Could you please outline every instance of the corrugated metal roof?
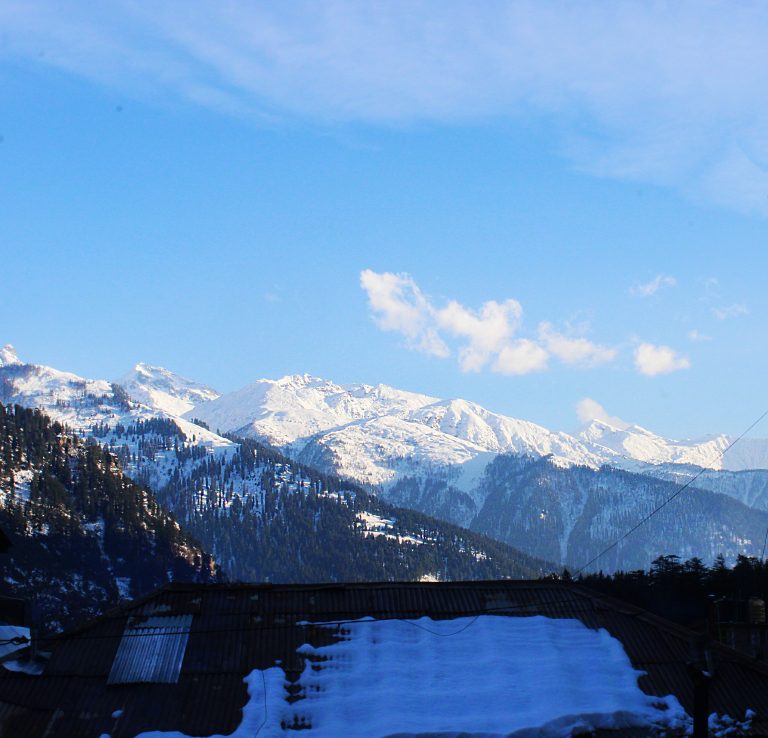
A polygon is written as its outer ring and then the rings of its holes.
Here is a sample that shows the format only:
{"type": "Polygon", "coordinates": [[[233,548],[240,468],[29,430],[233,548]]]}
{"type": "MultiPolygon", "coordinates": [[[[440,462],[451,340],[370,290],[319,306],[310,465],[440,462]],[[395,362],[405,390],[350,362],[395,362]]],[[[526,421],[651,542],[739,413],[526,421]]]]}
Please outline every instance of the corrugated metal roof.
{"type": "Polygon", "coordinates": [[[193,617],[192,615],[156,616],[130,618],[126,624],[123,636],[117,649],[106,684],[149,683],[177,683],[186,649],[193,617]]]}
{"type": "MultiPolygon", "coordinates": [[[[675,694],[690,714],[694,705],[689,667],[692,632],[628,604],[572,584],[553,581],[504,581],[493,582],[332,584],[328,585],[170,585],[139,601],[128,604],[48,644],[52,653],[44,676],[32,677],[0,672],[0,698],[11,705],[54,711],[58,718],[46,738],[107,734],[115,738],[131,738],[146,730],[174,730],[193,735],[230,734],[240,722],[242,708],[248,699],[243,677],[254,669],[265,669],[280,661],[289,682],[297,679],[306,662],[296,649],[305,642],[318,647],[334,642],[341,636],[337,628],[320,626],[321,622],[372,616],[378,618],[416,618],[424,615],[439,619],[487,613],[515,617],[539,614],[557,618],[577,618],[590,628],[604,628],[621,642],[634,667],[647,673],[638,681],[643,691],[653,695],[675,694]],[[113,683],[111,676],[116,661],[131,660],[128,655],[116,658],[124,642],[155,641],[155,637],[126,639],[127,626],[160,622],[174,632],[188,630],[185,656],[161,655],[162,668],[176,669],[176,683],[113,683]],[[125,711],[118,721],[110,717],[117,708],[125,711]]],[[[710,691],[710,711],[741,718],[748,707],[758,712],[752,734],[768,736],[768,668],[728,649],[713,644],[715,676],[710,691]]],[[[150,655],[137,649],[133,652],[138,663],[150,655]]],[[[440,646],[451,647],[449,638],[440,646]]]]}

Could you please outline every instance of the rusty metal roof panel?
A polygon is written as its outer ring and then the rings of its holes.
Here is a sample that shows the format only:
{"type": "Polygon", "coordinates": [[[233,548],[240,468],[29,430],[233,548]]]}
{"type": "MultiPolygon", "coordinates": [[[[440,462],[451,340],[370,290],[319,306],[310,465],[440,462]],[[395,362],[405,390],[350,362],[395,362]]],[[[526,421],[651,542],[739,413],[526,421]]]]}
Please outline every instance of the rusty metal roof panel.
{"type": "Polygon", "coordinates": [[[140,682],[163,683],[177,683],[186,649],[193,616],[189,615],[163,616],[154,615],[140,618],[134,617],[128,619],[107,680],[107,684],[122,684],[140,682]]]}

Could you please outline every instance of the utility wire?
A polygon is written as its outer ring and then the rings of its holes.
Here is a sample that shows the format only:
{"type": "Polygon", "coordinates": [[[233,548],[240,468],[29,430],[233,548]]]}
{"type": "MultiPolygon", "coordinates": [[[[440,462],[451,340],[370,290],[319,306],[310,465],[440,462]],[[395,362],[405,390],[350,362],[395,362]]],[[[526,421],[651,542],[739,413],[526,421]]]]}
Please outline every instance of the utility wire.
{"type": "MultiPolygon", "coordinates": [[[[696,474],[679,488],[674,493],[631,528],[589,561],[575,571],[577,575],[589,567],[603,556],[614,548],[652,518],[656,514],[676,498],[686,489],[690,486],[709,469],[702,467],[696,474]]],[[[724,449],[719,454],[719,460],[748,433],[762,421],[768,414],[768,409],[724,449]]],[[[768,531],[766,541],[768,542],[768,531]]]]}
{"type": "Polygon", "coordinates": [[[16,636],[16,637],[5,639],[0,639],[0,646],[13,645],[23,645],[30,642],[29,638],[25,636],[16,636]]]}
{"type": "Polygon", "coordinates": [[[257,738],[261,731],[267,723],[268,716],[267,693],[267,688],[265,674],[265,669],[259,669],[261,675],[263,686],[263,696],[264,714],[264,718],[262,722],[256,731],[253,738],[257,738]]]}

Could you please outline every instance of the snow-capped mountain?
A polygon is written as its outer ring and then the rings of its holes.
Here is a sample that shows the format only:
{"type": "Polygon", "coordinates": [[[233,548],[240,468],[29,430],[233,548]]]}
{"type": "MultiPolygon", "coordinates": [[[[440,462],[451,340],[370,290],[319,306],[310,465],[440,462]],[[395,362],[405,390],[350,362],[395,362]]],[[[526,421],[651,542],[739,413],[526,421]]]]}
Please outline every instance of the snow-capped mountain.
{"type": "MultiPolygon", "coordinates": [[[[174,442],[188,448],[201,448],[204,454],[231,455],[238,448],[236,444],[204,428],[161,408],[157,402],[151,405],[132,399],[121,385],[103,380],[88,379],[47,366],[23,363],[12,348],[5,346],[0,373],[0,403],[40,409],[53,420],[60,422],[79,435],[93,437],[119,455],[127,472],[136,479],[157,488],[166,483],[177,469],[170,446],[174,442]]],[[[183,398],[185,381],[164,370],[154,370],[158,387],[147,386],[151,398],[170,401],[172,388],[183,398]]],[[[213,391],[192,382],[188,393],[197,392],[210,397],[213,391]]],[[[200,459],[190,459],[185,465],[193,466],[200,459]]]]}
{"type": "Polygon", "coordinates": [[[193,414],[207,423],[210,427],[248,437],[258,437],[277,446],[287,446],[301,439],[358,421],[386,416],[401,416],[430,403],[436,402],[437,398],[398,390],[384,385],[357,385],[346,387],[305,374],[287,376],[277,380],[262,379],[239,390],[226,394],[211,402],[195,407],[193,414]]]}
{"type": "Polygon", "coordinates": [[[621,429],[599,420],[593,420],[576,435],[581,441],[607,460],[614,456],[651,464],[690,464],[703,467],[719,469],[732,461],[731,457],[722,458],[723,453],[730,443],[729,437],[722,435],[705,439],[680,441],[665,438],[637,425],[621,429]]]}
{"type": "Polygon", "coordinates": [[[218,398],[220,393],[211,388],[180,376],[164,368],[143,363],[137,363],[131,371],[114,382],[123,387],[131,399],[152,409],[171,416],[180,416],[189,411],[197,405],[218,398]]]}
{"type": "MultiPolygon", "coordinates": [[[[572,561],[630,523],[640,499],[652,505],[670,483],[690,479],[703,465],[708,470],[700,486],[712,491],[693,490],[692,512],[701,523],[695,536],[682,537],[681,551],[698,551],[708,555],[718,547],[732,554],[754,550],[754,531],[744,534],[745,510],[768,510],[768,472],[727,472],[720,469],[768,469],[768,441],[744,439],[722,457],[731,440],[725,435],[687,442],[667,439],[637,426],[618,428],[596,420],[574,435],[499,414],[466,400],[444,400],[383,385],[342,385],[307,375],[294,375],[275,380],[262,379],[240,390],[219,396],[214,390],[160,368],[139,364],[117,383],[87,379],[49,367],[25,364],[6,346],[0,371],[0,402],[40,408],[81,435],[89,435],[117,455],[130,476],[165,493],[171,508],[178,511],[268,505],[256,472],[246,474],[238,460],[242,445],[219,435],[226,432],[279,447],[292,461],[374,487],[388,502],[490,534],[506,542],[535,531],[541,515],[559,522],[547,556],[572,561]],[[544,476],[520,475],[501,495],[498,478],[488,471],[504,469],[503,460],[547,458],[544,476]],[[581,474],[593,491],[572,495],[566,491],[581,474]],[[541,507],[541,484],[550,485],[548,511],[541,507]],[[630,483],[603,465],[636,473],[630,483]],[[696,539],[718,530],[729,532],[701,543],[696,539]],[[506,516],[509,524],[494,523],[506,516]]],[[[641,537],[645,556],[664,549],[664,539],[649,533],[641,537]]],[[[525,545],[540,555],[534,537],[525,545]]],[[[671,522],[664,531],[668,537],[675,526],[671,522]]]]}
{"type": "Polygon", "coordinates": [[[0,367],[12,365],[21,363],[14,347],[10,344],[5,344],[0,350],[0,367]]]}
{"type": "Polygon", "coordinates": [[[637,425],[621,429],[599,420],[593,420],[575,436],[596,454],[603,457],[607,463],[634,468],[630,462],[654,465],[677,464],[688,465],[717,470],[739,471],[768,468],[768,439],[742,438],[733,448],[729,448],[734,439],[724,434],[689,440],[676,440],[665,438],[637,425]]]}
{"type": "MultiPolygon", "coordinates": [[[[476,488],[486,466],[497,454],[522,454],[537,457],[548,456],[561,468],[576,465],[598,469],[605,464],[660,476],[659,467],[690,465],[716,470],[768,469],[768,440],[745,439],[722,455],[731,441],[726,435],[683,441],[668,439],[635,425],[620,429],[595,419],[575,435],[553,431],[534,423],[499,414],[462,399],[445,400],[384,385],[343,385],[308,375],[291,375],[276,380],[262,379],[239,390],[221,395],[211,388],[158,367],[140,363],[115,383],[87,379],[49,367],[23,363],[9,344],[0,351],[0,401],[38,407],[80,433],[91,433],[94,427],[127,425],[157,417],[170,419],[193,444],[221,450],[234,445],[218,433],[228,433],[253,438],[278,447],[307,464],[387,491],[401,479],[414,477],[439,481],[480,501],[483,493],[476,488]],[[194,418],[204,421],[215,433],[190,422],[194,418]]],[[[742,478],[733,477],[731,496],[744,500],[751,493],[741,489],[742,478]]]]}
{"type": "Polygon", "coordinates": [[[621,430],[596,419],[575,435],[552,431],[537,424],[494,413],[472,402],[458,399],[443,400],[382,385],[343,385],[306,375],[295,375],[276,380],[263,380],[195,408],[187,413],[224,432],[256,438],[285,449],[305,461],[365,483],[386,486],[404,475],[446,471],[458,488],[470,492],[477,478],[477,461],[498,454],[549,456],[561,466],[580,465],[597,469],[604,464],[640,471],[647,465],[690,464],[715,469],[768,468],[768,441],[744,439],[723,456],[731,441],[724,435],[689,441],[668,440],[636,425],[621,430]],[[470,473],[467,466],[471,461],[474,472],[470,473]]]}
{"type": "Polygon", "coordinates": [[[118,604],[118,600],[142,595],[174,579],[209,582],[214,580],[214,562],[158,503],[156,496],[125,476],[114,456],[74,435],[68,434],[42,414],[17,406],[9,410],[0,405],[0,526],[12,544],[0,567],[0,595],[28,598],[35,626],[48,631],[75,624],[79,618],[98,615],[118,604]]]}
{"type": "MultiPolygon", "coordinates": [[[[462,477],[461,468],[477,458],[502,453],[524,453],[553,456],[559,463],[599,467],[604,458],[593,453],[580,441],[564,433],[550,431],[536,424],[499,415],[464,400],[443,400],[382,385],[343,385],[307,375],[295,375],[276,380],[263,380],[195,408],[187,413],[206,422],[211,428],[261,440],[286,449],[304,460],[364,483],[383,485],[404,474],[453,468],[462,477]]],[[[474,476],[463,479],[462,487],[470,487],[474,476]]]]}

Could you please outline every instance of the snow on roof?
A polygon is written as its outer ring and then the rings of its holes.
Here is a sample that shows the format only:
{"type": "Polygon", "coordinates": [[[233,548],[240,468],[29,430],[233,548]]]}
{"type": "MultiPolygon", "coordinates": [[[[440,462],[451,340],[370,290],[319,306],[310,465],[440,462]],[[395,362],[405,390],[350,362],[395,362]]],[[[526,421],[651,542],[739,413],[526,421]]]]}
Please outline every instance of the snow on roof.
{"type": "MultiPolygon", "coordinates": [[[[578,730],[651,726],[682,727],[689,720],[674,695],[662,698],[646,696],[636,684],[640,673],[633,668],[620,642],[604,630],[590,630],[579,620],[485,615],[436,621],[426,617],[416,620],[359,620],[343,625],[343,641],[318,648],[305,644],[297,650],[308,658],[298,682],[301,700],[289,704],[286,676],[281,667],[252,671],[245,679],[250,693],[240,725],[230,737],[237,738],[258,734],[262,738],[285,735],[284,726],[304,727],[305,738],[333,738],[351,734],[371,737],[469,733],[494,738],[529,729],[546,729],[548,735],[567,736],[578,730]]],[[[187,738],[182,733],[149,731],[136,738],[187,738]]]]}
{"type": "Polygon", "coordinates": [[[30,631],[28,628],[14,625],[0,624],[0,659],[27,646],[30,636],[30,631]]]}

